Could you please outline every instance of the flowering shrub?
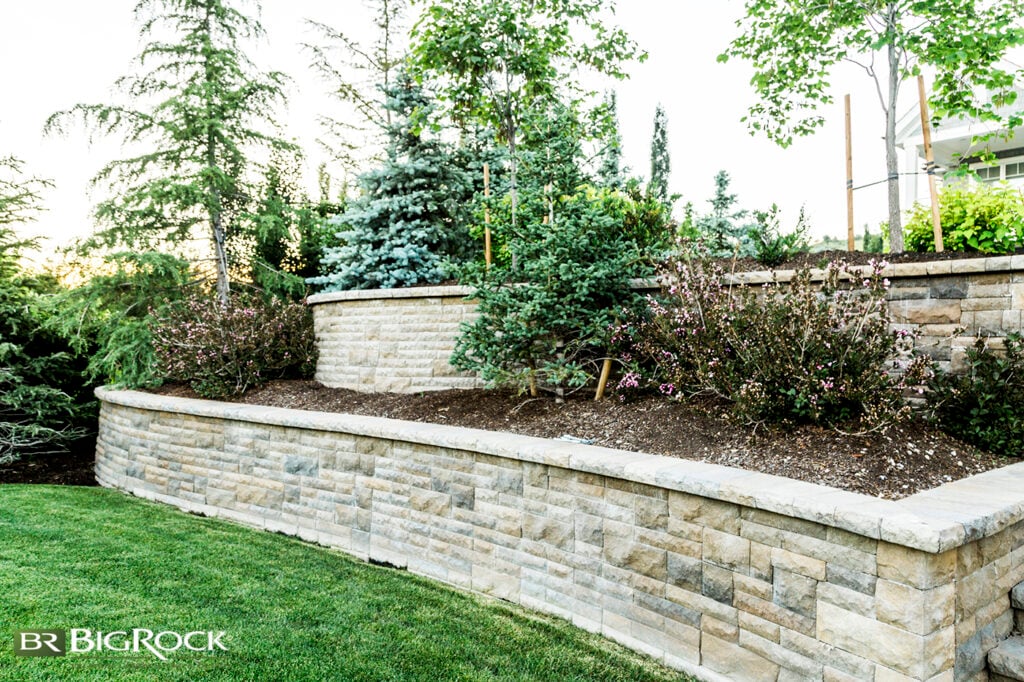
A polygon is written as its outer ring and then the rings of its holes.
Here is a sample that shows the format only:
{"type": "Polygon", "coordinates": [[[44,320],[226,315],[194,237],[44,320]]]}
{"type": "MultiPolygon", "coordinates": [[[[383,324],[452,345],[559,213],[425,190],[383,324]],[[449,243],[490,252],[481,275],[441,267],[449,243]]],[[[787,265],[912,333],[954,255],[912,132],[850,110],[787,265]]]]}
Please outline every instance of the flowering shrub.
{"type": "Polygon", "coordinates": [[[253,295],[235,294],[228,306],[221,306],[213,296],[194,296],[164,311],[152,325],[153,344],[159,371],[165,379],[188,383],[199,395],[209,398],[221,398],[239,394],[274,378],[304,378],[312,375],[316,361],[312,316],[306,306],[273,299],[267,301],[253,295]]]}
{"type": "Polygon", "coordinates": [[[652,388],[669,397],[713,396],[732,403],[736,415],[746,423],[797,422],[835,425],[860,418],[864,429],[879,429],[909,414],[902,397],[907,388],[923,382],[929,364],[923,359],[911,361],[902,375],[890,372],[901,333],[892,334],[884,301],[887,282],[880,275],[883,264],[878,262],[866,276],[843,264],[829,264],[820,283],[813,281],[809,270],[799,271],[788,285],[775,282],[759,288],[732,285],[720,266],[702,259],[670,261],[661,276],[665,287],[661,297],[649,297],[647,309],[618,326],[613,339],[627,370],[617,385],[621,393],[652,388]]]}
{"type": "Polygon", "coordinates": [[[967,349],[968,373],[962,376],[943,373],[937,373],[929,384],[928,403],[935,421],[941,429],[958,438],[996,454],[1020,457],[1024,452],[1024,337],[1016,333],[1010,333],[1005,340],[1005,351],[999,353],[990,348],[984,338],[977,339],[973,348],[967,349]]]}

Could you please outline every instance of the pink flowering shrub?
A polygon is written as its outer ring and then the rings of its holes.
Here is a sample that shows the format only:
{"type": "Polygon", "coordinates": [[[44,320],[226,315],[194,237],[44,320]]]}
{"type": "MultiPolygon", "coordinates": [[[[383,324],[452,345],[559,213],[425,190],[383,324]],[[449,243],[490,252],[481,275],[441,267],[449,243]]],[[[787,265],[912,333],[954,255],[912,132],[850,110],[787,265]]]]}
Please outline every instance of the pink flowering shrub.
{"type": "Polygon", "coordinates": [[[307,378],[314,372],[317,354],[314,339],[312,316],[307,306],[274,299],[267,301],[256,295],[235,293],[228,306],[223,306],[212,296],[194,296],[171,308],[152,324],[153,343],[160,375],[167,380],[185,382],[204,398],[222,398],[240,394],[271,379],[284,378],[307,378]]]}
{"type": "Polygon", "coordinates": [[[880,276],[884,263],[874,263],[867,276],[839,262],[828,265],[820,282],[807,270],[798,271],[790,284],[774,282],[759,287],[734,285],[719,265],[706,260],[681,258],[668,263],[661,274],[663,294],[650,297],[645,312],[628,317],[617,327],[613,338],[625,371],[617,386],[622,396],[636,390],[655,390],[676,400],[705,395],[730,402],[736,416],[746,423],[812,423],[836,426],[860,419],[862,430],[879,429],[909,414],[903,393],[923,382],[929,369],[926,359],[911,360],[899,374],[895,356],[902,332],[892,332],[884,301],[888,282],[880,276]]]}

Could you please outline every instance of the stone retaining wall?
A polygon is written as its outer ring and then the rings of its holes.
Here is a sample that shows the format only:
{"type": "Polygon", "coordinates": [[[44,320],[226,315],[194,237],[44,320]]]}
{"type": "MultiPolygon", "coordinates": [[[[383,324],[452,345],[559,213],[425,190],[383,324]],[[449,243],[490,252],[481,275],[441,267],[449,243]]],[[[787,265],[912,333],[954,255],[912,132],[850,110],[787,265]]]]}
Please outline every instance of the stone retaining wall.
{"type": "Polygon", "coordinates": [[[100,483],[185,509],[299,537],[564,618],[708,681],[987,680],[985,653],[1013,629],[1009,592],[1024,576],[1024,463],[996,470],[894,502],[728,467],[528,437],[360,416],[315,413],[99,389],[102,406],[96,468],[100,483]]]}
{"type": "Polygon", "coordinates": [[[476,303],[465,299],[473,291],[470,287],[445,286],[401,289],[363,290],[321,294],[310,297],[319,355],[315,379],[327,386],[353,389],[368,392],[391,392],[414,393],[427,390],[480,387],[483,383],[471,373],[458,372],[449,363],[461,322],[475,319],[476,303]]]}
{"type": "MultiPolygon", "coordinates": [[[[476,304],[464,298],[473,292],[468,287],[427,287],[407,289],[343,292],[311,296],[320,354],[316,378],[327,386],[369,391],[419,392],[425,390],[474,387],[481,384],[472,374],[457,373],[448,363],[461,322],[474,320],[476,304]]],[[[1024,255],[889,265],[882,274],[891,280],[890,309],[897,326],[918,332],[917,350],[933,357],[943,369],[962,370],[966,350],[978,334],[999,339],[1010,331],[1021,331],[1024,312],[1024,255]],[[960,328],[965,335],[955,336],[960,328]]],[[[740,273],[732,277],[737,283],[757,285],[772,280],[789,281],[793,271],[740,273]]]]}

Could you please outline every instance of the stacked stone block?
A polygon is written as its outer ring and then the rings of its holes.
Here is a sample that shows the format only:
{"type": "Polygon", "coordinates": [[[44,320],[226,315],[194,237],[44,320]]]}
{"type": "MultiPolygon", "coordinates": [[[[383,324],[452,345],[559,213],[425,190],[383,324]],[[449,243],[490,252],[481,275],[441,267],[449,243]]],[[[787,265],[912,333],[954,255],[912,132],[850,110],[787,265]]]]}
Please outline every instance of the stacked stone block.
{"type": "Polygon", "coordinates": [[[985,655],[1014,627],[1009,592],[1024,576],[1024,469],[1020,464],[895,502],[713,465],[519,436],[373,418],[223,404],[101,389],[102,409],[96,473],[100,483],[193,511],[289,534],[561,617],[707,680],[825,681],[986,680],[985,655]]]}
{"type": "Polygon", "coordinates": [[[466,287],[445,286],[371,291],[354,291],[315,295],[308,300],[314,311],[314,325],[319,353],[316,379],[327,386],[353,389],[368,392],[390,392],[413,393],[430,390],[477,387],[483,385],[474,375],[456,371],[449,362],[461,324],[476,319],[476,303],[465,299],[473,291],[466,287]]]}

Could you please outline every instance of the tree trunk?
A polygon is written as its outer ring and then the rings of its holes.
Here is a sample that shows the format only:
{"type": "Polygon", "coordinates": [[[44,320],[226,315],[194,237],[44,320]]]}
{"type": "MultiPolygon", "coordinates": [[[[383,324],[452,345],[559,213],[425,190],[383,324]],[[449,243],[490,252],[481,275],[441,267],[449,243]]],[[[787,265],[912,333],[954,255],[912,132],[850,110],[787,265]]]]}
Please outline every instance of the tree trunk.
{"type": "Polygon", "coordinates": [[[895,3],[889,3],[887,7],[887,28],[890,38],[888,46],[888,101],[886,109],[886,128],[885,139],[889,220],[890,243],[890,251],[896,254],[904,251],[904,242],[901,219],[899,188],[899,171],[896,147],[896,127],[897,103],[900,81],[900,54],[895,41],[897,11],[895,3]]]}
{"type": "MultiPolygon", "coordinates": [[[[206,190],[209,196],[207,209],[214,249],[216,272],[216,294],[221,305],[226,307],[229,303],[230,287],[226,249],[226,236],[223,221],[223,204],[219,189],[216,184],[217,154],[217,142],[212,126],[207,131],[206,143],[207,183],[206,190]]],[[[205,20],[207,40],[212,34],[212,20],[213,8],[211,3],[207,8],[205,20]]],[[[215,81],[215,75],[212,71],[212,66],[207,58],[205,72],[207,82],[215,81]]]]}

